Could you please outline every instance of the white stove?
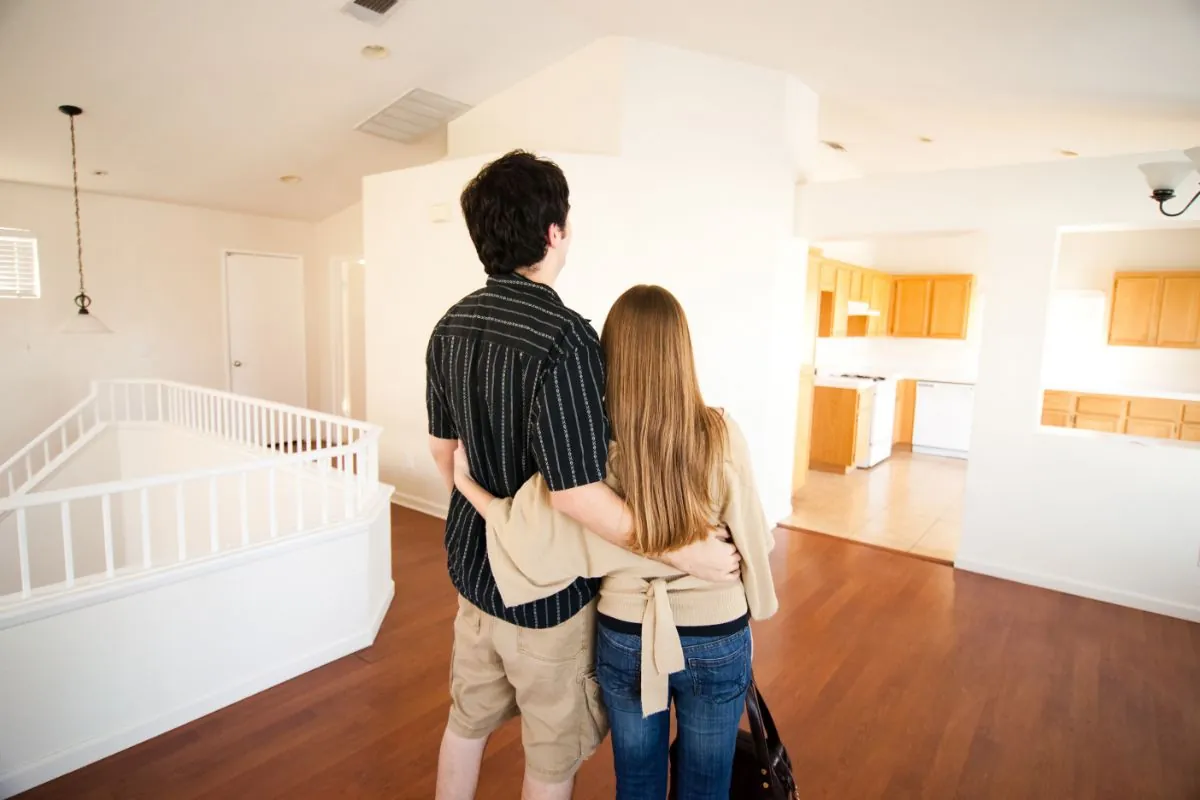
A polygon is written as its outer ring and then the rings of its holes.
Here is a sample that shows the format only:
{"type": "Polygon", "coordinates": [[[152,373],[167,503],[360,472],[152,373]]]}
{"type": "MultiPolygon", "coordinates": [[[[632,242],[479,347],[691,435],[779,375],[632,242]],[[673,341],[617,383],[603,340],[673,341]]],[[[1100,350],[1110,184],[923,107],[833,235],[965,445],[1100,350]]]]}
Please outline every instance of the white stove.
{"type": "Polygon", "coordinates": [[[858,462],[857,467],[866,469],[874,466],[889,458],[892,453],[897,386],[896,380],[890,377],[852,374],[844,374],[836,377],[854,380],[871,381],[873,386],[862,391],[873,391],[874,395],[870,424],[870,442],[866,452],[866,459],[858,462]]]}

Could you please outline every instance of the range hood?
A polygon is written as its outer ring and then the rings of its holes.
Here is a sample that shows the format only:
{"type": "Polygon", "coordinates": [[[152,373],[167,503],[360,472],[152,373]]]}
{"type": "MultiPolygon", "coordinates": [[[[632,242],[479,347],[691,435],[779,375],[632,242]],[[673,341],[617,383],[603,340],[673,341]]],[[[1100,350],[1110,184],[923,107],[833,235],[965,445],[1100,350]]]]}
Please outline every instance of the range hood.
{"type": "Polygon", "coordinates": [[[856,317],[876,317],[880,316],[880,311],[871,309],[867,302],[859,301],[849,301],[847,305],[847,316],[856,317]]]}

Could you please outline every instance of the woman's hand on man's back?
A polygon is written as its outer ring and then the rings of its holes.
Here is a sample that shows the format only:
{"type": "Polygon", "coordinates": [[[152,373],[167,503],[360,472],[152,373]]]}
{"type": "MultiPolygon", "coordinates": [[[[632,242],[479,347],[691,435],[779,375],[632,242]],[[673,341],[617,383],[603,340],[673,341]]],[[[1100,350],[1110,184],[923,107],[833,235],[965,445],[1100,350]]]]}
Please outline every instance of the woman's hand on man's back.
{"type": "Polygon", "coordinates": [[[731,542],[729,531],[722,526],[711,530],[709,536],[702,540],[662,555],[657,559],[676,569],[699,579],[711,582],[733,582],[740,579],[740,555],[731,542]]]}

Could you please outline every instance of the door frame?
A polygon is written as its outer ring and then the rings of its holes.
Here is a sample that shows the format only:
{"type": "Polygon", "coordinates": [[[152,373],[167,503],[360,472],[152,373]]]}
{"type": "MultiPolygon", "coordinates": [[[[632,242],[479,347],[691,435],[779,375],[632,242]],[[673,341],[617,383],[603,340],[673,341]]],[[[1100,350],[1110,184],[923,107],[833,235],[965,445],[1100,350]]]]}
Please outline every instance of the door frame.
{"type": "Polygon", "coordinates": [[[229,304],[228,260],[230,256],[238,255],[277,258],[295,259],[299,265],[299,276],[304,318],[302,347],[304,352],[303,369],[304,407],[309,407],[307,335],[307,297],[304,262],[303,256],[298,254],[226,248],[221,251],[221,267],[222,327],[225,385],[225,391],[233,393],[233,381],[231,319],[229,304]]]}
{"type": "Polygon", "coordinates": [[[351,417],[355,399],[351,393],[352,381],[347,360],[350,346],[349,312],[351,272],[355,267],[364,268],[365,262],[361,256],[335,256],[330,258],[328,266],[328,308],[330,356],[330,384],[329,411],[335,415],[351,417]]]}

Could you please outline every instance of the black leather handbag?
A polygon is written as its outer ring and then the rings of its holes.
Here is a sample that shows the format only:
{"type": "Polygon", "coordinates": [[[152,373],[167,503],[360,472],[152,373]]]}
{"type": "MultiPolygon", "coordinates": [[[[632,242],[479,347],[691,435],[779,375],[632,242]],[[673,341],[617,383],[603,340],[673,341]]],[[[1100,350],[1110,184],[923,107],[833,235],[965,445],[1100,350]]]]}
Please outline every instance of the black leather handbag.
{"type": "MultiPolygon", "coordinates": [[[[746,708],[751,730],[739,730],[734,757],[730,793],[731,800],[798,800],[798,793],[789,756],[779,737],[777,729],[764,699],[752,678],[746,694],[746,708]]],[[[673,743],[671,755],[671,790],[668,797],[674,800],[678,762],[673,743]]]]}

